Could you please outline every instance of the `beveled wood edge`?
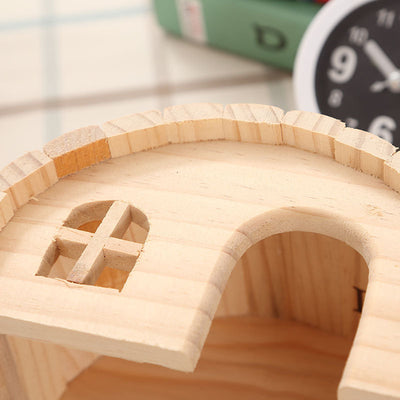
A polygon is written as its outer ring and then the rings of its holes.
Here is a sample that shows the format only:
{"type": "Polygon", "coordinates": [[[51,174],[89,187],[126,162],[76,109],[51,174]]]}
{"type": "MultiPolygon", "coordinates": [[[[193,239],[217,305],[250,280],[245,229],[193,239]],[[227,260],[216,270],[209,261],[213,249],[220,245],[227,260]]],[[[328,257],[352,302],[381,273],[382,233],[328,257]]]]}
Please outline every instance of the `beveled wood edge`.
{"type": "Polygon", "coordinates": [[[84,127],[64,134],[46,144],[42,151],[29,152],[14,161],[0,171],[0,230],[7,224],[17,210],[35,196],[43,192],[65,176],[106,160],[175,143],[196,142],[210,140],[230,140],[273,145],[286,145],[330,157],[342,164],[379,178],[392,189],[400,193],[400,156],[395,147],[381,138],[364,131],[346,128],[344,123],[333,118],[314,113],[295,110],[286,113],[278,107],[255,104],[226,104],[199,103],[169,107],[162,112],[155,110],[129,115],[94,126],[84,127]],[[34,155],[35,162],[25,162],[34,155]]]}

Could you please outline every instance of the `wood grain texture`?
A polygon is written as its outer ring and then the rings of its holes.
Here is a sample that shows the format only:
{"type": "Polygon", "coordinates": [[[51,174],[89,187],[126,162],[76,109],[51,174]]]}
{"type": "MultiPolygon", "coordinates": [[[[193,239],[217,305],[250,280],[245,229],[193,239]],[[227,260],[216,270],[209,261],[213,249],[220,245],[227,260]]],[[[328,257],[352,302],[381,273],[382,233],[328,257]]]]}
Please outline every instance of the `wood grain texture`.
{"type": "Polygon", "coordinates": [[[77,377],[80,373],[91,365],[99,357],[93,354],[65,348],[53,344],[37,342],[22,338],[8,336],[6,340],[9,347],[12,352],[12,356],[16,371],[20,380],[20,385],[12,385],[13,390],[19,390],[20,392],[15,392],[11,400],[54,400],[59,399],[66,388],[67,384],[77,377]]]}
{"type": "Polygon", "coordinates": [[[384,162],[384,182],[390,187],[400,193],[400,152],[398,152],[384,162]]]}
{"type": "Polygon", "coordinates": [[[255,400],[336,399],[336,389],[347,354],[351,346],[351,340],[333,335],[296,323],[252,317],[239,317],[235,318],[217,318],[213,324],[196,371],[192,374],[186,374],[150,365],[131,363],[117,359],[103,357],[71,383],[62,397],[62,400],[109,400],[117,397],[121,400],[127,400],[133,397],[150,400],[185,399],[229,399],[236,400],[250,398],[255,400]]]}
{"type": "Polygon", "coordinates": [[[181,143],[223,139],[224,137],[222,121],[224,106],[220,104],[201,103],[199,104],[193,104],[169,107],[164,110],[164,120],[172,125],[169,131],[169,141],[172,143],[181,143]]]}
{"type": "Polygon", "coordinates": [[[88,126],[62,135],[45,145],[44,152],[53,159],[56,169],[58,177],[60,178],[102,161],[109,159],[111,156],[110,151],[105,134],[98,126],[88,126]]]}
{"type": "Polygon", "coordinates": [[[335,140],[345,128],[345,124],[339,120],[315,113],[299,111],[291,111],[286,113],[282,121],[282,127],[283,143],[301,149],[334,158],[335,156],[335,140]]]}
{"type": "MultiPolygon", "coordinates": [[[[222,293],[236,263],[247,249],[265,238],[282,232],[307,231],[328,235],[347,243],[361,253],[370,267],[372,282],[390,274],[390,282],[400,282],[397,268],[399,256],[396,235],[400,217],[397,211],[398,195],[377,179],[341,165],[330,158],[286,146],[272,146],[255,144],[213,141],[165,146],[159,149],[113,159],[63,179],[33,202],[20,209],[0,234],[0,256],[2,261],[1,326],[12,334],[28,334],[34,338],[133,360],[151,362],[179,369],[190,370],[195,365],[222,293]],[[119,295],[117,290],[85,285],[77,285],[54,279],[34,276],[42,256],[73,209],[81,204],[118,198],[135,206],[146,215],[151,226],[142,254],[119,295]],[[388,258],[388,264],[383,266],[374,262],[380,258],[388,258]],[[14,296],[19,287],[30,288],[14,296]],[[37,315],[37,303],[42,311],[37,315]]],[[[301,291],[309,295],[304,304],[313,303],[309,291],[317,285],[303,286],[310,271],[305,270],[293,276],[301,291]]],[[[390,340],[396,336],[390,329],[384,338],[368,334],[368,342],[390,340]]],[[[293,247],[303,251],[304,242],[293,247]]],[[[333,291],[342,285],[331,282],[333,291]]],[[[382,380],[383,368],[375,379],[382,380]]],[[[349,273],[349,286],[355,284],[349,273]]],[[[364,307],[364,315],[368,317],[368,306],[364,307]]],[[[80,216],[76,223],[86,223],[80,216]]],[[[333,321],[337,315],[331,311],[333,321]]],[[[330,279],[340,279],[332,274],[330,279]]]]}
{"type": "Polygon", "coordinates": [[[57,182],[58,178],[55,169],[54,163],[51,158],[39,151],[32,151],[20,157],[0,171],[0,190],[8,194],[14,210],[24,205],[33,197],[43,192],[57,182]]]}
{"type": "MultiPolygon", "coordinates": [[[[272,107],[256,105],[231,105],[225,107],[221,116],[221,105],[199,105],[168,109],[158,122],[150,121],[163,136],[149,132],[133,135],[138,151],[133,153],[82,169],[111,156],[106,134],[97,127],[91,127],[65,135],[45,146],[45,153],[53,159],[58,177],[77,172],[61,180],[21,207],[32,195],[24,186],[15,193],[7,193],[18,210],[0,233],[0,325],[2,333],[21,336],[135,361],[153,363],[184,371],[192,371],[198,360],[225,286],[236,263],[248,249],[267,238],[285,232],[302,231],[325,235],[344,242],[359,252],[369,266],[370,279],[359,329],[341,382],[339,396],[347,400],[368,394],[371,399],[400,397],[397,372],[400,361],[398,344],[399,318],[400,252],[397,235],[400,223],[399,197],[391,188],[398,189],[397,164],[393,146],[367,133],[342,127],[339,122],[309,114],[293,113],[284,117],[282,111],[272,107]],[[116,201],[125,201],[143,212],[151,227],[141,255],[121,292],[105,286],[82,285],[38,275],[39,266],[50,259],[56,242],[57,233],[72,211],[81,205],[116,201]],[[368,369],[364,360],[371,360],[374,366],[368,369]],[[166,146],[166,139],[180,144],[166,146]],[[288,146],[272,146],[268,144],[284,144],[288,146]]],[[[319,261],[312,260],[310,269],[293,272],[295,290],[304,295],[305,304],[311,304],[320,279],[313,266],[319,261]]],[[[131,127],[116,128],[114,155],[123,155],[128,133],[141,130],[135,121],[131,127]]],[[[308,308],[292,312],[311,323],[319,318],[318,327],[325,324],[320,314],[308,308]]],[[[11,181],[25,180],[13,167],[8,172],[11,181]]],[[[243,265],[238,281],[249,278],[243,265]]],[[[304,243],[299,242],[293,247],[302,252],[304,243]]],[[[354,282],[354,276],[348,272],[347,277],[349,283],[354,282]]],[[[330,274],[330,280],[341,279],[330,274]]],[[[28,171],[35,170],[28,162],[28,171]]]]}
{"type": "Polygon", "coordinates": [[[19,374],[15,360],[15,355],[9,344],[5,335],[1,335],[0,338],[0,399],[5,400],[28,400],[26,388],[19,374]]]}
{"type": "Polygon", "coordinates": [[[171,128],[164,120],[160,111],[151,111],[130,115],[106,122],[100,128],[105,132],[110,149],[111,157],[114,158],[130,154],[136,152],[146,150],[168,144],[171,128]]]}
{"type": "Polygon", "coordinates": [[[377,177],[383,180],[384,174],[384,163],[389,160],[397,149],[387,141],[367,132],[350,128],[346,128],[335,140],[335,160],[342,164],[359,170],[363,172],[377,177]]]}
{"type": "Polygon", "coordinates": [[[12,217],[13,216],[14,212],[10,196],[6,193],[4,192],[0,192],[0,230],[7,224],[12,217]]]}
{"type": "Polygon", "coordinates": [[[343,242],[319,234],[300,232],[287,232],[264,239],[248,249],[235,266],[222,296],[216,316],[255,316],[298,321],[326,331],[350,338],[354,337],[361,314],[360,294],[362,302],[368,281],[368,267],[360,254],[343,242]]]}
{"type": "Polygon", "coordinates": [[[225,139],[230,140],[256,143],[273,144],[282,144],[282,140],[281,121],[285,112],[277,107],[254,104],[232,104],[226,106],[224,111],[223,118],[224,135],[225,139]]]}

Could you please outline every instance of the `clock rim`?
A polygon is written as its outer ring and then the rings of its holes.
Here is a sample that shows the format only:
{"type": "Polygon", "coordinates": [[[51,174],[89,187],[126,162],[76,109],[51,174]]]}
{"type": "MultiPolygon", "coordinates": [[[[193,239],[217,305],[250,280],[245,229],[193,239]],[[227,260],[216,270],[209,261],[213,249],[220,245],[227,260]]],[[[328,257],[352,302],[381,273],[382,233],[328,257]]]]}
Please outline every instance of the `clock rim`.
{"type": "Polygon", "coordinates": [[[368,3],[376,2],[377,0],[340,0],[332,0],[322,8],[314,18],[307,29],[302,39],[296,56],[294,68],[294,94],[296,107],[304,111],[316,112],[320,112],[316,95],[315,78],[317,66],[321,52],[327,40],[334,29],[341,21],[356,9],[368,3]]]}

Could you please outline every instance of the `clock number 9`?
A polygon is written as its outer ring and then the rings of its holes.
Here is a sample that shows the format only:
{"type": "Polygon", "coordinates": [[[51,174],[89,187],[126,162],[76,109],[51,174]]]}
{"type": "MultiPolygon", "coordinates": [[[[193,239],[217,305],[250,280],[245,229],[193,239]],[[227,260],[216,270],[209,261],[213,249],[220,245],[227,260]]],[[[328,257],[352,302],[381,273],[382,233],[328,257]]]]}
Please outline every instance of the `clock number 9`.
{"type": "Polygon", "coordinates": [[[394,138],[393,135],[393,131],[397,130],[397,125],[394,119],[388,116],[377,116],[372,122],[369,128],[370,132],[392,143],[394,138]]]}
{"type": "Polygon", "coordinates": [[[350,47],[346,46],[338,46],[333,52],[330,59],[331,63],[331,67],[328,71],[328,76],[330,80],[336,83],[345,83],[349,81],[353,76],[357,66],[357,55],[354,49],[350,47]]]}

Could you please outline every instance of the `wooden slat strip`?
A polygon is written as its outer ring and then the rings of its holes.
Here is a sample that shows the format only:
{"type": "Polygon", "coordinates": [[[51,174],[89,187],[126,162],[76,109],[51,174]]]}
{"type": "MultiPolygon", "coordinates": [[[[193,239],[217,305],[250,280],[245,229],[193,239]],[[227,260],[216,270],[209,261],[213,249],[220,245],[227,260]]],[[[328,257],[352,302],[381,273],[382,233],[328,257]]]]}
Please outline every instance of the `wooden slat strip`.
{"type": "Polygon", "coordinates": [[[107,238],[112,236],[117,237],[121,237],[122,235],[127,229],[131,221],[130,216],[130,205],[127,203],[121,201],[117,201],[113,203],[97,230],[96,229],[95,237],[107,238]]]}
{"type": "Polygon", "coordinates": [[[4,192],[0,192],[0,230],[7,224],[12,217],[14,213],[11,200],[9,195],[8,194],[4,192]]]}
{"type": "Polygon", "coordinates": [[[155,110],[144,112],[126,116],[113,120],[105,122],[101,127],[105,133],[109,145],[112,158],[118,157],[168,144],[168,133],[169,125],[164,120],[160,111],[155,110]]]}
{"type": "Polygon", "coordinates": [[[328,156],[334,158],[335,151],[334,144],[335,139],[345,128],[345,124],[342,122],[333,118],[310,112],[298,111],[291,111],[286,113],[282,121],[282,125],[283,143],[304,150],[328,156]]]}
{"type": "Polygon", "coordinates": [[[34,151],[25,154],[8,165],[0,171],[0,190],[6,192],[10,197],[14,211],[27,203],[33,197],[41,193],[58,181],[54,163],[51,158],[39,151],[34,151]]]}
{"type": "Polygon", "coordinates": [[[361,171],[367,174],[383,179],[384,177],[384,163],[395,153],[396,149],[393,145],[377,136],[367,132],[355,129],[345,128],[335,140],[335,160],[342,164],[361,171]]]}
{"type": "Polygon", "coordinates": [[[61,227],[57,234],[55,238],[57,243],[58,250],[60,255],[71,258],[78,259],[86,247],[90,242],[93,237],[92,233],[76,229],[64,227],[61,227]]]}
{"type": "Polygon", "coordinates": [[[107,239],[103,251],[104,251],[105,263],[108,266],[125,271],[131,271],[143,247],[143,244],[120,239],[114,238],[112,237],[107,239]]]}
{"type": "Polygon", "coordinates": [[[111,157],[109,148],[105,134],[98,126],[88,126],[62,135],[48,143],[44,147],[44,151],[54,162],[58,177],[60,178],[107,159],[111,157]]]}
{"type": "Polygon", "coordinates": [[[256,104],[230,104],[225,107],[223,117],[223,126],[225,139],[229,140],[258,143],[271,144],[277,145],[282,144],[282,139],[281,122],[284,115],[284,111],[276,107],[256,104]]]}
{"type": "MultiPolygon", "coordinates": [[[[117,201],[112,204],[105,217],[93,236],[93,237],[82,253],[73,269],[68,275],[67,280],[75,283],[86,284],[94,284],[97,280],[106,264],[105,256],[103,251],[106,241],[113,236],[121,236],[128,228],[130,221],[130,207],[128,203],[117,201]]],[[[115,251],[110,253],[116,257],[115,251]]],[[[75,246],[75,251],[78,246],[75,246]]]]}
{"type": "Polygon", "coordinates": [[[224,139],[222,120],[224,107],[220,104],[202,103],[198,104],[193,104],[169,107],[164,110],[164,120],[170,124],[169,137],[169,141],[172,143],[198,142],[197,141],[224,139]]]}

